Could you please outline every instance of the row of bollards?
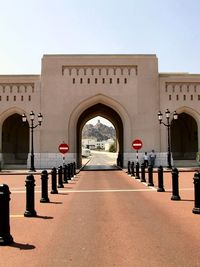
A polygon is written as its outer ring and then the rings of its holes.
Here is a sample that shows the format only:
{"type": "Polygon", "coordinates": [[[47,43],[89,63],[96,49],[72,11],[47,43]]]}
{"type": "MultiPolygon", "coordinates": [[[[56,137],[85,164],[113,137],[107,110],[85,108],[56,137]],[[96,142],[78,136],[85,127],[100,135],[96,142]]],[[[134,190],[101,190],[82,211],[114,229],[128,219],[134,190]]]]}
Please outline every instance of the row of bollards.
{"type": "MultiPolygon", "coordinates": [[[[0,245],[8,245],[13,243],[13,238],[10,233],[10,213],[9,209],[10,193],[8,185],[2,184],[0,187],[0,245]]],[[[58,174],[56,169],[57,168],[53,168],[51,172],[52,182],[52,187],[51,194],[58,194],[57,187],[63,187],[63,182],[66,183],[73,178],[76,174],[76,163],[70,163],[62,167],[61,165],[58,169],[58,174]],[[58,186],[57,185],[57,173],[58,175],[58,186]]],[[[24,217],[36,217],[37,213],[35,210],[35,180],[33,174],[31,174],[26,177],[25,183],[26,191],[26,209],[24,213],[24,217]]],[[[41,196],[40,203],[46,203],[50,202],[48,195],[48,172],[44,169],[41,174],[41,196]]]]}
{"type": "MultiPolygon", "coordinates": [[[[192,211],[192,212],[196,214],[200,214],[200,172],[196,172],[194,175],[193,181],[194,185],[194,207],[192,211]]],[[[138,178],[142,182],[146,183],[145,171],[145,167],[146,167],[144,163],[141,164],[141,172],[139,172],[139,163],[134,164],[134,162],[132,162],[128,161],[128,169],[127,173],[132,176],[134,176],[137,180],[138,178]],[[140,174],[141,174],[141,178],[140,179],[140,174]],[[135,169],[134,171],[134,167],[135,165],[135,169]]],[[[179,194],[179,172],[177,168],[173,168],[171,172],[172,176],[172,193],[171,200],[181,200],[181,198],[179,194]]],[[[158,185],[157,192],[165,192],[163,178],[163,167],[159,166],[157,170],[158,178],[158,185]]],[[[148,167],[148,181],[147,185],[150,186],[154,186],[153,179],[153,168],[150,164],[148,167]]]]}
{"type": "MultiPolygon", "coordinates": [[[[141,174],[140,171],[140,166],[139,162],[136,162],[136,164],[133,162],[128,161],[128,169],[127,173],[130,175],[135,177],[135,179],[140,179],[140,181],[146,183],[146,177],[145,175],[146,171],[146,167],[144,163],[141,164],[141,174]],[[135,169],[134,167],[135,166],[135,169]]],[[[150,165],[148,167],[148,186],[154,186],[153,179],[153,167],[154,166],[150,165]]]]}
{"type": "MultiPolygon", "coordinates": [[[[140,179],[141,182],[146,183],[146,181],[148,186],[154,186],[153,177],[153,167],[150,163],[147,168],[148,174],[148,180],[147,182],[146,180],[146,168],[145,163],[142,163],[140,167],[140,165],[139,162],[136,163],[128,161],[128,169],[127,173],[130,175],[135,177],[135,179],[140,179]],[[134,169],[134,165],[135,167],[135,172],[134,169]]],[[[179,183],[178,181],[179,173],[177,168],[173,168],[172,171],[172,195],[171,200],[180,200],[179,191],[179,183]]],[[[159,166],[157,170],[158,178],[158,185],[157,192],[165,192],[163,180],[163,167],[161,166],[159,166]]]]}

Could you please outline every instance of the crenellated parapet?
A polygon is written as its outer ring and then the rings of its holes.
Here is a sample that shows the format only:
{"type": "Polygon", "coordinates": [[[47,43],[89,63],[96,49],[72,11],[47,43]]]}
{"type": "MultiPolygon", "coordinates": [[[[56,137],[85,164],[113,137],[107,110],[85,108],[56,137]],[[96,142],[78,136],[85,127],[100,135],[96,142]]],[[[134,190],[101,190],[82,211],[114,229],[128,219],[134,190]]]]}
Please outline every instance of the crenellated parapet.
{"type": "Polygon", "coordinates": [[[18,105],[18,103],[21,107],[27,105],[27,103],[32,104],[37,103],[39,99],[41,93],[40,90],[41,86],[40,77],[39,75],[3,75],[1,76],[0,77],[0,99],[1,107],[4,106],[8,106],[18,105]]]}
{"type": "Polygon", "coordinates": [[[98,84],[127,84],[131,78],[138,75],[138,69],[136,65],[111,65],[113,66],[107,65],[81,65],[83,66],[75,65],[71,65],[67,66],[62,66],[62,75],[67,78],[71,80],[71,84],[93,84],[91,85],[98,84]]]}
{"type": "Polygon", "coordinates": [[[176,104],[186,105],[186,104],[191,106],[196,104],[196,103],[200,101],[200,75],[193,75],[187,74],[177,75],[173,74],[169,75],[162,75],[164,74],[160,75],[160,88],[161,102],[178,103],[176,104]]]}
{"type": "Polygon", "coordinates": [[[19,101],[23,102],[24,101],[29,101],[29,103],[32,99],[32,97],[35,92],[35,84],[33,83],[0,83],[0,101],[12,101],[16,102],[19,101]]]}

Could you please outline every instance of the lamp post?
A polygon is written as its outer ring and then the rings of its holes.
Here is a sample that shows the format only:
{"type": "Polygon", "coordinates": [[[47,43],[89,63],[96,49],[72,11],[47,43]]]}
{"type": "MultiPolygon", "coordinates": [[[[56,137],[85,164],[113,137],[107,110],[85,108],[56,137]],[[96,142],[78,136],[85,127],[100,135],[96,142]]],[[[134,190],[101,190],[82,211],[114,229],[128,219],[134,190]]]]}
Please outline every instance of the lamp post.
{"type": "MultiPolygon", "coordinates": [[[[169,110],[167,109],[166,108],[165,114],[167,122],[168,123],[164,123],[162,120],[163,115],[160,110],[158,113],[158,119],[160,123],[161,124],[162,124],[167,127],[168,141],[168,155],[167,153],[168,168],[172,169],[170,168],[172,168],[171,161],[171,153],[170,136],[170,127],[171,129],[170,116],[171,114],[169,110]]],[[[176,120],[178,119],[178,115],[175,110],[173,114],[173,119],[176,120]]]]}
{"type": "MultiPolygon", "coordinates": [[[[33,137],[33,133],[34,129],[38,126],[42,126],[41,125],[43,118],[42,114],[40,112],[38,115],[38,124],[34,125],[34,123],[35,115],[33,111],[31,111],[30,114],[31,125],[29,127],[31,130],[31,164],[30,171],[35,171],[34,162],[34,148],[33,137]]],[[[22,121],[24,124],[27,120],[27,116],[24,114],[22,114],[22,121]]]]}

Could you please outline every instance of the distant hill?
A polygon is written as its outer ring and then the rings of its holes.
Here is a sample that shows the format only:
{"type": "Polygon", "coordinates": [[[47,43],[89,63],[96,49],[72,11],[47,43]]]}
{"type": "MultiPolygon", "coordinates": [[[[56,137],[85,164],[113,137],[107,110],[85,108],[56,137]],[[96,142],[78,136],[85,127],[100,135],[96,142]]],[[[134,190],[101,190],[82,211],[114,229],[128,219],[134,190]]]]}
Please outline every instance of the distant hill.
{"type": "Polygon", "coordinates": [[[96,125],[88,124],[85,125],[82,131],[82,138],[85,139],[97,139],[97,141],[101,141],[109,139],[116,139],[116,133],[114,128],[103,124],[98,121],[98,122],[96,125]]]}

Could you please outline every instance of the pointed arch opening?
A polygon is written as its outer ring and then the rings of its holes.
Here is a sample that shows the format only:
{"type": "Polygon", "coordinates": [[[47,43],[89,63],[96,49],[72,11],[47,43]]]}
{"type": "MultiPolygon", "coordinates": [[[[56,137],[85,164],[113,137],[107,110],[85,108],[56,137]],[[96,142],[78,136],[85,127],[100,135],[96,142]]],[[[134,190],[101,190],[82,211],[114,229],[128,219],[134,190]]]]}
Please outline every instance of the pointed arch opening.
{"type": "Polygon", "coordinates": [[[198,150],[198,128],[196,120],[190,115],[184,112],[180,114],[178,120],[174,120],[172,121],[171,130],[171,145],[172,149],[173,157],[175,160],[184,159],[188,160],[192,159],[192,160],[196,158],[196,153],[198,150]]]}
{"type": "Polygon", "coordinates": [[[24,125],[22,122],[21,115],[20,115],[16,113],[7,118],[3,123],[2,128],[2,147],[3,159],[4,165],[13,165],[11,164],[17,165],[17,164],[21,165],[25,165],[27,164],[27,160],[29,149],[29,128],[28,123],[27,121],[24,125]]]}
{"type": "Polygon", "coordinates": [[[77,124],[77,163],[80,168],[82,165],[81,153],[82,151],[82,132],[83,128],[87,121],[95,117],[100,116],[110,121],[113,125],[116,131],[116,136],[117,150],[118,154],[117,156],[116,165],[120,166],[121,168],[123,165],[123,124],[121,119],[118,113],[113,109],[101,103],[98,103],[86,109],[79,117],[77,124]]]}

